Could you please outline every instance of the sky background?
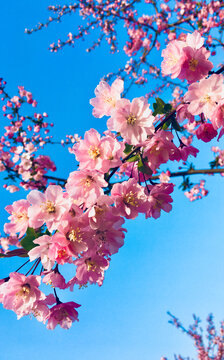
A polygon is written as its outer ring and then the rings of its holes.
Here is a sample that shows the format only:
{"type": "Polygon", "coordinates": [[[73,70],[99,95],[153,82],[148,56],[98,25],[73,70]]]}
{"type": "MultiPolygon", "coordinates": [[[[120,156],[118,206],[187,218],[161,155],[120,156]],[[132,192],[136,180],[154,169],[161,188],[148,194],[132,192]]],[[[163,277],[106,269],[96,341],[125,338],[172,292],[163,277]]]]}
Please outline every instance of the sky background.
{"type": "MultiPolygon", "coordinates": [[[[167,311],[172,312],[187,325],[191,323],[193,312],[205,320],[209,312],[213,312],[218,323],[224,318],[223,295],[223,279],[224,275],[223,262],[223,209],[224,197],[222,177],[217,175],[206,179],[206,188],[210,190],[208,197],[200,201],[191,203],[178,188],[179,179],[174,194],[173,210],[170,214],[163,213],[158,220],[150,219],[146,220],[141,216],[135,220],[126,222],[127,233],[126,243],[112,259],[110,269],[106,272],[104,284],[101,288],[93,285],[83,290],[76,290],[72,293],[63,291],[58,293],[63,301],[75,301],[82,305],[79,311],[79,320],[67,331],[57,327],[55,331],[48,331],[44,325],[28,317],[18,320],[13,312],[0,308],[1,360],[21,360],[28,356],[35,360],[42,358],[56,360],[63,358],[67,360],[82,359],[110,360],[114,359],[131,360],[158,360],[165,355],[171,360],[174,353],[194,357],[194,351],[191,341],[168,323],[167,311]]],[[[122,53],[113,56],[109,55],[106,44],[89,54],[84,51],[90,42],[79,41],[73,48],[68,47],[54,55],[47,50],[50,43],[67,34],[79,20],[75,17],[68,17],[61,25],[53,24],[47,29],[29,36],[24,33],[24,29],[32,27],[41,20],[47,18],[47,1],[13,0],[9,2],[1,2],[1,11],[2,15],[0,25],[1,43],[0,74],[8,83],[7,91],[12,95],[16,95],[18,85],[22,85],[31,92],[38,103],[38,111],[49,113],[49,121],[54,122],[55,126],[52,131],[55,139],[65,138],[65,135],[77,133],[82,136],[92,126],[102,133],[106,128],[106,120],[93,118],[89,99],[94,96],[94,89],[105,74],[116,70],[126,59],[122,53]]],[[[69,154],[66,149],[59,146],[55,148],[48,146],[47,151],[56,163],[58,176],[65,177],[76,168],[74,156],[69,154]]],[[[2,189],[4,175],[0,174],[1,230],[8,216],[3,207],[27,195],[22,192],[11,194],[2,189]]],[[[0,273],[3,278],[22,263],[21,259],[13,260],[1,259],[0,273]]],[[[203,151],[198,160],[199,168],[206,166],[207,160],[211,156],[210,145],[202,146],[203,151]]],[[[131,92],[132,97],[142,95],[151,90],[151,83],[144,88],[136,89],[131,92]]],[[[66,267],[67,276],[73,277],[73,268],[66,267]]],[[[1,118],[1,131],[7,119],[1,118]]],[[[222,149],[223,139],[219,145],[222,149]]],[[[160,60],[156,59],[158,67],[160,60]]]]}

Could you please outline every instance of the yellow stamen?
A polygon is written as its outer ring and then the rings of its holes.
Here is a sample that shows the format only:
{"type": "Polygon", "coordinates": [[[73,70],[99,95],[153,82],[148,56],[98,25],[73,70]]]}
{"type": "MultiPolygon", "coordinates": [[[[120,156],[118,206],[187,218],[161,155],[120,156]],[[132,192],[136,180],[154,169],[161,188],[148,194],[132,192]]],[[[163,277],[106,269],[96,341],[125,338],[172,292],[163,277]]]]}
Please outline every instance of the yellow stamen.
{"type": "Polygon", "coordinates": [[[127,123],[130,125],[134,125],[137,120],[137,117],[131,113],[130,114],[127,119],[127,123]]]}
{"type": "Polygon", "coordinates": [[[21,291],[20,289],[16,294],[18,296],[25,298],[29,295],[30,291],[30,286],[29,284],[25,284],[21,287],[21,291]]]}
{"type": "Polygon", "coordinates": [[[94,180],[93,179],[89,174],[86,178],[82,179],[82,180],[81,182],[84,187],[85,188],[89,188],[94,180]]]}
{"type": "Polygon", "coordinates": [[[78,226],[76,229],[72,229],[67,235],[67,237],[70,241],[74,242],[78,242],[78,243],[82,242],[82,236],[80,230],[80,229],[78,226]]]}
{"type": "Polygon", "coordinates": [[[136,197],[136,193],[133,193],[131,190],[129,193],[125,194],[125,197],[124,195],[123,200],[126,205],[130,205],[136,207],[140,204],[139,203],[136,197]]]}
{"type": "Polygon", "coordinates": [[[50,214],[53,213],[55,213],[56,209],[56,208],[53,202],[48,200],[47,199],[46,203],[42,203],[44,204],[40,207],[44,208],[44,210],[50,214]]]}
{"type": "Polygon", "coordinates": [[[96,146],[91,145],[89,148],[88,153],[90,157],[94,160],[98,158],[100,155],[100,149],[96,146]]]}
{"type": "Polygon", "coordinates": [[[191,71],[195,71],[197,67],[198,63],[198,60],[197,60],[193,58],[189,60],[189,68],[191,71]]]}

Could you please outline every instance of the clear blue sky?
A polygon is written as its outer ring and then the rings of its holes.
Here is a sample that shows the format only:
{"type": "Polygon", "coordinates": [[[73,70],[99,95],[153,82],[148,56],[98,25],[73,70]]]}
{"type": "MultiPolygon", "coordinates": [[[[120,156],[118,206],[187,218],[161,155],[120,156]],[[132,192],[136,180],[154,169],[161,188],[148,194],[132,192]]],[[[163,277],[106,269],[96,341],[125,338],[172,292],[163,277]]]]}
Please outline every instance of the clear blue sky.
{"type": "MultiPolygon", "coordinates": [[[[186,325],[192,321],[192,312],[205,319],[209,312],[213,312],[217,320],[224,320],[223,299],[223,249],[223,206],[224,202],[223,181],[220,176],[207,178],[206,186],[210,191],[209,196],[201,201],[190,203],[178,188],[179,181],[176,187],[172,212],[168,214],[164,213],[159,220],[139,218],[126,224],[128,230],[125,246],[113,257],[102,287],[90,286],[86,289],[60,293],[63,301],[73,300],[83,305],[79,311],[79,321],[68,331],[59,328],[54,331],[49,331],[34,319],[24,318],[18,322],[14,313],[0,307],[1,360],[21,360],[29,356],[34,360],[42,358],[56,360],[90,359],[105,360],[119,359],[126,360],[159,360],[162,355],[173,359],[173,353],[180,353],[185,356],[194,356],[193,347],[188,339],[169,324],[166,311],[170,311],[180,318],[186,325]]],[[[0,24],[1,42],[1,55],[0,62],[1,74],[8,83],[8,90],[13,96],[17,90],[17,85],[22,85],[33,93],[39,104],[38,110],[49,113],[49,120],[55,123],[53,133],[55,137],[61,138],[68,134],[77,133],[81,135],[92,126],[101,132],[106,128],[104,119],[98,120],[92,117],[89,101],[97,84],[103,75],[117,69],[124,60],[124,55],[109,56],[106,45],[89,54],[84,51],[88,43],[80,41],[72,48],[53,54],[47,50],[49,43],[57,40],[62,34],[66,35],[73,27],[74,18],[70,17],[60,25],[52,25],[47,29],[28,37],[24,33],[24,29],[32,26],[47,17],[47,1],[14,0],[0,4],[2,15],[0,24]]],[[[58,167],[58,176],[66,176],[76,168],[74,157],[61,147],[56,149],[48,148],[58,167]]],[[[21,192],[17,194],[11,194],[2,189],[3,179],[2,174],[0,178],[1,213],[1,228],[8,217],[3,208],[8,204],[26,195],[21,192]]],[[[0,265],[2,278],[21,264],[21,259],[10,261],[3,259],[0,265]]],[[[209,146],[204,146],[205,153],[198,159],[201,167],[206,165],[206,148],[209,153],[209,146]]],[[[141,93],[148,92],[151,88],[142,88],[141,93]]],[[[68,268],[66,273],[72,277],[72,269],[68,268]]],[[[1,130],[6,120],[1,118],[1,130]]],[[[140,95],[138,90],[132,96],[140,95]]]]}

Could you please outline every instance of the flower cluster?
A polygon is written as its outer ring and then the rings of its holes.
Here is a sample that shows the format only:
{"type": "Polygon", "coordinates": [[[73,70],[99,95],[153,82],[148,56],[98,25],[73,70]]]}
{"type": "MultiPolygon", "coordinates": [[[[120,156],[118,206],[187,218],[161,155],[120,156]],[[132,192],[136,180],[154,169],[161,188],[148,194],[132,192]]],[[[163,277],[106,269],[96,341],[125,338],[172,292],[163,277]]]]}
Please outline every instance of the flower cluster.
{"type": "Polygon", "coordinates": [[[29,34],[47,27],[56,22],[66,21],[66,15],[80,15],[80,22],[76,29],[68,33],[65,39],[52,43],[48,49],[52,52],[56,52],[68,45],[72,47],[79,39],[83,40],[94,31],[95,40],[87,49],[88,53],[93,50],[106,40],[112,53],[123,50],[128,58],[115,74],[107,74],[108,79],[119,74],[128,82],[143,85],[149,82],[150,78],[156,78],[160,82],[156,94],[161,85],[175,86],[175,82],[162,78],[160,69],[150,60],[157,57],[159,49],[164,46],[164,37],[174,41],[164,53],[170,54],[166,69],[161,69],[169,74],[168,68],[176,68],[176,75],[191,82],[203,77],[211,69],[212,65],[208,58],[210,52],[198,41],[192,41],[190,35],[180,34],[181,30],[198,29],[201,35],[206,34],[206,47],[211,50],[211,55],[215,55],[219,46],[223,46],[223,29],[224,9],[222,1],[208,1],[201,3],[190,0],[185,1],[181,0],[168,0],[158,3],[153,0],[144,0],[139,8],[139,0],[94,1],[90,0],[78,0],[72,4],[68,4],[47,7],[50,15],[46,21],[40,22],[32,29],[25,29],[25,33],[29,34]],[[125,45],[121,44],[118,34],[120,27],[123,27],[127,38],[125,45]]]}
{"type": "Polygon", "coordinates": [[[48,143],[51,143],[51,136],[49,136],[49,127],[54,126],[46,121],[48,116],[45,111],[43,114],[35,112],[32,116],[27,116],[21,115],[22,107],[27,104],[35,109],[37,105],[37,101],[33,99],[32,93],[26,90],[21,86],[18,87],[18,95],[11,97],[5,91],[6,82],[0,79],[0,89],[1,99],[3,103],[2,109],[4,118],[10,121],[9,125],[4,126],[4,135],[0,139],[0,172],[6,171],[8,173],[7,182],[4,187],[11,192],[19,190],[16,186],[7,183],[18,178],[22,179],[19,185],[25,189],[43,189],[47,184],[47,179],[46,175],[48,171],[56,171],[56,166],[49,156],[43,155],[38,155],[38,150],[48,143]]]}
{"type": "MultiPolygon", "coordinates": [[[[220,72],[207,76],[211,68],[207,51],[203,46],[204,40],[197,31],[180,43],[175,40],[170,42],[164,52],[163,70],[185,79],[190,83],[181,103],[174,106],[157,97],[151,108],[146,97],[138,97],[130,100],[122,96],[124,82],[119,77],[110,85],[104,81],[100,82],[95,91],[95,97],[89,101],[93,108],[93,114],[97,119],[107,115],[107,129],[102,136],[93,128],[87,131],[82,139],[77,136],[70,151],[79,163],[78,169],[70,173],[64,187],[53,184],[41,187],[33,186],[28,182],[27,188],[32,189],[26,199],[16,201],[5,209],[10,214],[9,221],[3,228],[7,236],[1,239],[2,248],[1,257],[10,257],[14,256],[29,257],[29,261],[34,263],[25,275],[18,272],[24,265],[1,281],[0,290],[0,300],[5,308],[12,310],[20,317],[32,314],[40,321],[47,323],[47,328],[52,329],[58,324],[64,328],[69,328],[74,321],[78,319],[77,304],[73,302],[62,303],[57,294],[56,288],[73,290],[74,286],[84,287],[90,284],[103,285],[105,271],[109,268],[112,256],[123,246],[126,230],[123,226],[126,219],[134,219],[140,214],[144,214],[146,218],[160,218],[162,210],[169,213],[172,208],[174,184],[170,182],[170,177],[198,173],[192,166],[178,175],[169,171],[165,172],[160,168],[169,162],[177,162],[186,165],[191,155],[196,157],[199,151],[191,145],[194,136],[206,143],[217,136],[220,127],[219,139],[224,133],[223,103],[224,99],[224,80],[220,72]],[[58,269],[67,264],[75,265],[74,276],[67,280],[58,269]],[[47,295],[38,288],[44,284],[53,286],[54,294],[47,295]],[[169,67],[171,54],[176,54],[176,50],[179,55],[178,72],[175,64],[169,67]],[[185,136],[180,138],[178,132],[185,131],[185,136]],[[40,276],[34,274],[40,265],[40,276]],[[12,245],[18,249],[9,250],[12,245]],[[195,78],[191,72],[197,73],[195,78]],[[119,176],[118,182],[115,175],[119,176]]],[[[28,179],[38,177],[39,172],[54,167],[49,158],[38,156],[32,159],[20,156],[23,151],[30,152],[33,148],[24,140],[22,149],[15,148],[14,156],[22,168],[15,168],[20,174],[28,179]],[[38,171],[33,174],[34,163],[38,171]]],[[[199,185],[195,185],[186,194],[191,201],[206,195],[203,180],[199,185]]],[[[22,98],[13,99],[17,106],[12,108],[17,117],[22,98]]],[[[32,96],[20,89],[23,97],[27,97],[27,101],[33,104],[32,96]]],[[[11,126],[19,126],[13,119],[11,126]]],[[[216,148],[220,160],[222,155],[216,148]]],[[[184,184],[186,190],[191,184],[184,184]]]]}
{"type": "MultiPolygon", "coordinates": [[[[173,315],[168,312],[168,314],[170,317],[169,323],[170,323],[180,330],[193,340],[195,349],[197,354],[197,360],[222,360],[224,357],[224,344],[223,340],[224,330],[224,322],[222,321],[220,325],[219,332],[215,325],[214,319],[212,313],[207,317],[206,340],[201,327],[201,320],[193,314],[193,320],[194,320],[193,324],[188,327],[190,328],[185,328],[179,320],[173,315]]],[[[181,355],[177,356],[175,354],[175,360],[186,360],[190,358],[182,357],[181,355]]],[[[165,357],[162,357],[161,360],[169,360],[165,357]]]]}

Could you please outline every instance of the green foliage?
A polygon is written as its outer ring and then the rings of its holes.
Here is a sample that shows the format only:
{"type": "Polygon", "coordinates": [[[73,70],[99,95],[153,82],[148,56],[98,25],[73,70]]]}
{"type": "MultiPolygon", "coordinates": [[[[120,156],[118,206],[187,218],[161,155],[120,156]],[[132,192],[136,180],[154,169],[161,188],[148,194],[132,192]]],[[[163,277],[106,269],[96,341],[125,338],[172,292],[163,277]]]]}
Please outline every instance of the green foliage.
{"type": "Polygon", "coordinates": [[[37,233],[33,228],[28,228],[27,231],[26,235],[21,241],[21,245],[25,250],[29,251],[37,245],[33,243],[33,239],[34,240],[42,235],[41,233],[37,233]]]}
{"type": "Polygon", "coordinates": [[[144,162],[144,159],[143,162],[141,158],[138,163],[138,170],[144,174],[150,175],[151,176],[153,172],[152,171],[144,162]]]}
{"type": "Polygon", "coordinates": [[[190,189],[191,189],[191,188],[194,184],[190,182],[190,178],[188,177],[184,177],[184,179],[180,186],[179,187],[180,189],[184,191],[190,189]]]}
{"type": "Polygon", "coordinates": [[[128,155],[132,150],[133,146],[126,143],[125,146],[125,148],[124,153],[128,155]]]}

